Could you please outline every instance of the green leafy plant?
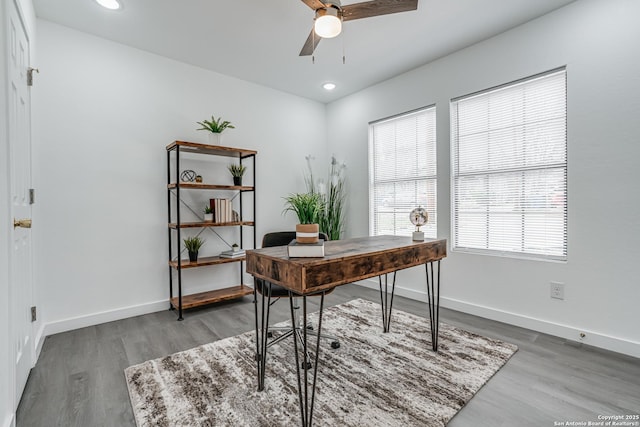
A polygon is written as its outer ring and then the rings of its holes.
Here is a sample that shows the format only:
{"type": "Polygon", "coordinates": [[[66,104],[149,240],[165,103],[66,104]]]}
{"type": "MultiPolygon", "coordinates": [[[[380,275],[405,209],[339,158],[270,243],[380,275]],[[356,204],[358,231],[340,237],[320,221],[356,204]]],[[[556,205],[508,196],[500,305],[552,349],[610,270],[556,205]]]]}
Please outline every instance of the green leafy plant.
{"type": "Polygon", "coordinates": [[[204,213],[207,214],[211,214],[213,213],[211,208],[210,205],[205,205],[204,209],[204,213]]]}
{"type": "Polygon", "coordinates": [[[232,176],[238,178],[243,176],[246,170],[246,166],[239,164],[231,164],[227,167],[232,176]]]}
{"type": "Polygon", "coordinates": [[[296,193],[284,198],[286,207],[283,212],[292,211],[297,215],[300,224],[314,224],[318,222],[322,209],[321,199],[319,194],[315,193],[296,193]]]}
{"type": "Polygon", "coordinates": [[[202,126],[202,127],[196,130],[205,130],[214,133],[222,133],[226,128],[234,129],[235,127],[228,121],[222,121],[222,118],[220,116],[217,120],[213,115],[210,120],[204,120],[196,123],[202,126]]]}
{"type": "Polygon", "coordinates": [[[316,194],[320,197],[322,207],[318,221],[320,232],[326,233],[331,240],[339,240],[344,232],[346,192],[344,176],[342,172],[346,167],[344,163],[339,164],[334,155],[332,156],[329,171],[328,186],[322,178],[315,182],[311,162],[313,159],[310,155],[305,157],[309,173],[305,178],[305,182],[307,187],[307,191],[311,193],[316,194]]]}
{"type": "Polygon", "coordinates": [[[198,252],[205,242],[205,240],[197,236],[193,237],[189,237],[184,239],[184,244],[186,249],[190,252],[198,252]]]}

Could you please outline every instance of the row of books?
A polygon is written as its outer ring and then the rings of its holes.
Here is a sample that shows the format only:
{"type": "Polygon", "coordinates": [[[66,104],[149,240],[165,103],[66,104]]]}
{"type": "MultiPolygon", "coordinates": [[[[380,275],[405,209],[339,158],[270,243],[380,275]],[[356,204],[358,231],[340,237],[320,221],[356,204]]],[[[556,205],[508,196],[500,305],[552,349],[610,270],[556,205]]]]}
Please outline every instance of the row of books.
{"type": "Polygon", "coordinates": [[[229,199],[224,199],[216,198],[214,199],[210,199],[210,207],[212,211],[213,215],[213,221],[218,223],[234,222],[234,212],[232,209],[232,201],[229,199]]]}

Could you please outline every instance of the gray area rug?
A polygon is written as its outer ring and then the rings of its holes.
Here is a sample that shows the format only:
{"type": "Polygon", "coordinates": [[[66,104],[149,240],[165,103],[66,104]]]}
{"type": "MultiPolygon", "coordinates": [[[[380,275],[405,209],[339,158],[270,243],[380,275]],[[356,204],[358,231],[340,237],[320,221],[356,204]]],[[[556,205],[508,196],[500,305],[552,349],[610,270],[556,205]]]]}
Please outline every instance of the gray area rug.
{"type": "MultiPolygon", "coordinates": [[[[444,426],[507,361],[518,350],[515,345],[481,336],[441,323],[438,354],[432,351],[428,319],[397,310],[393,312],[390,333],[382,334],[381,305],[359,299],[324,310],[322,331],[340,337],[341,348],[331,350],[327,342],[322,343],[314,417],[314,426],[444,426]]],[[[267,363],[265,390],[257,393],[254,331],[126,368],[125,373],[136,422],[139,427],[156,426],[295,426],[300,424],[300,416],[292,340],[288,339],[270,348],[267,363]]]]}

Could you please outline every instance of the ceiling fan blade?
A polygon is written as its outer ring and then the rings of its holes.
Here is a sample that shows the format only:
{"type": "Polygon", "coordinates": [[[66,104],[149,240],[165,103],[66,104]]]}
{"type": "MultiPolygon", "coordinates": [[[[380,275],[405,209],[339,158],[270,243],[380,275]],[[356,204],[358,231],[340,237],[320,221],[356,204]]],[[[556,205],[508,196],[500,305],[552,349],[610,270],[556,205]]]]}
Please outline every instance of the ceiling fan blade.
{"type": "Polygon", "coordinates": [[[342,6],[343,16],[343,20],[346,21],[401,12],[416,10],[418,5],[418,0],[373,0],[370,1],[342,6]]]}
{"type": "Polygon", "coordinates": [[[302,0],[304,3],[314,11],[321,8],[324,8],[325,6],[321,1],[317,0],[302,0]]]}
{"type": "Polygon", "coordinates": [[[299,56],[307,56],[312,55],[315,49],[319,43],[322,38],[315,33],[313,27],[307,39],[300,52],[299,56]]]}

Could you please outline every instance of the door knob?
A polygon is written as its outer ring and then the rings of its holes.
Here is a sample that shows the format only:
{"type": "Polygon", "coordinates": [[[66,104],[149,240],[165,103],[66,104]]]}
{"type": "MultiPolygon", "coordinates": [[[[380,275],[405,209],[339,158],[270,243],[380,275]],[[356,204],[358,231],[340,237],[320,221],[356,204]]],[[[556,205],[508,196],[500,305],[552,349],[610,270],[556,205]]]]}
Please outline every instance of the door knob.
{"type": "Polygon", "coordinates": [[[30,219],[24,219],[16,220],[14,217],[14,228],[18,227],[25,228],[31,228],[32,224],[32,220],[30,219]]]}

